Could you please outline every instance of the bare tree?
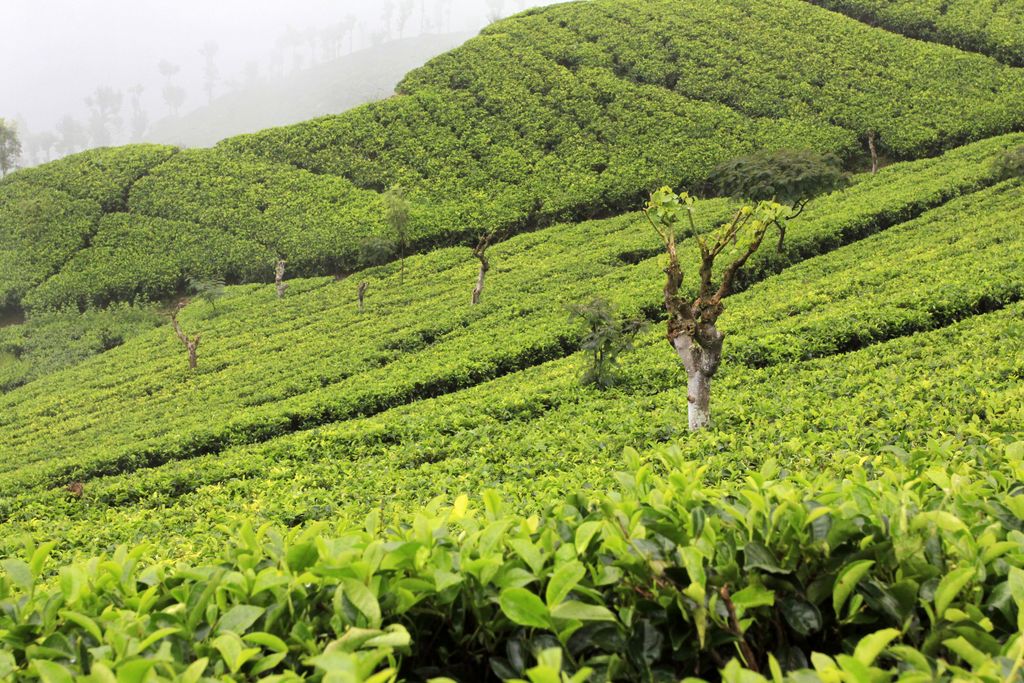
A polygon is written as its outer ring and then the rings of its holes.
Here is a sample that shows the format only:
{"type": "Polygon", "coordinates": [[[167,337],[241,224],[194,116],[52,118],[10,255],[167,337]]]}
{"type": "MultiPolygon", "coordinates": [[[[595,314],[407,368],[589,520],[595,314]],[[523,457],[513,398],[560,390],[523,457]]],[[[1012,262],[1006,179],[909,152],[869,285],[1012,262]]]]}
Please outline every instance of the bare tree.
{"type": "Polygon", "coordinates": [[[871,173],[875,175],[878,171],[879,167],[878,155],[876,145],[876,132],[873,130],[869,130],[867,137],[867,141],[871,157],[871,173]]]}
{"type": "Polygon", "coordinates": [[[784,222],[789,209],[773,201],[761,201],[755,206],[746,205],[740,208],[729,222],[707,237],[696,236],[700,251],[699,292],[695,298],[683,290],[683,273],[677,250],[677,226],[686,222],[693,233],[697,233],[693,217],[696,199],[685,192],[677,195],[669,188],[665,187],[653,193],[644,211],[646,216],[663,241],[669,259],[664,290],[664,300],[668,318],[668,339],[683,363],[688,376],[688,425],[693,432],[707,427],[710,421],[710,401],[711,381],[720,366],[724,335],[715,324],[724,310],[723,299],[731,293],[736,276],[747,261],[760,247],[769,229],[775,228],[779,231],[780,243],[785,233],[784,222]],[[715,261],[727,248],[745,242],[738,255],[724,270],[716,284],[714,268],[715,261]]]}
{"type": "Polygon", "coordinates": [[[200,53],[203,57],[205,62],[204,69],[204,85],[208,98],[208,102],[212,102],[216,86],[219,79],[219,70],[216,63],[216,56],[219,51],[219,45],[214,41],[208,41],[200,48],[200,53]]]}
{"type": "Polygon", "coordinates": [[[496,242],[500,241],[504,237],[495,230],[480,236],[476,245],[473,250],[473,256],[478,259],[480,263],[477,281],[472,293],[472,304],[476,305],[480,303],[482,292],[484,288],[486,276],[490,268],[490,263],[486,253],[488,248],[496,242]]]}
{"type": "Polygon", "coordinates": [[[190,338],[182,329],[176,316],[187,303],[187,301],[179,304],[171,314],[172,326],[177,337],[186,348],[188,355],[188,361],[190,370],[195,370],[197,366],[197,351],[200,341],[200,335],[198,334],[190,338]]]}
{"type": "Polygon", "coordinates": [[[284,280],[286,261],[282,259],[278,259],[276,263],[275,276],[275,285],[278,299],[284,298],[288,285],[284,280]]]}
{"type": "Polygon", "coordinates": [[[360,311],[364,311],[364,299],[369,282],[365,281],[361,281],[358,285],[357,289],[358,307],[360,311]]]}

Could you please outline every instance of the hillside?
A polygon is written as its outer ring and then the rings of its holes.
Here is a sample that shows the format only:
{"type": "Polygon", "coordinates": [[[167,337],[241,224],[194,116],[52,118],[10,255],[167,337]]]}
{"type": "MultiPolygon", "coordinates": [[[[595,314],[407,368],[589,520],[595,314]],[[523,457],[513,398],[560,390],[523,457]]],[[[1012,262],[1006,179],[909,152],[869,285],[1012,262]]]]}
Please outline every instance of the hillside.
{"type": "MultiPolygon", "coordinates": [[[[1024,174],[1005,163],[1024,154],[1024,71],[987,56],[904,36],[802,1],[595,0],[536,9],[504,21],[404,77],[396,97],[342,114],[225,140],[210,150],[147,145],[90,151],[0,181],[0,293],[5,316],[28,319],[0,331],[0,519],[0,680],[86,683],[246,681],[336,683],[569,682],[1010,683],[1024,679],[1024,174]],[[838,154],[850,176],[842,188],[816,197],[744,264],[718,325],[726,335],[709,429],[687,431],[687,372],[666,339],[666,248],[641,209],[648,191],[669,182],[707,196],[714,164],[747,152],[795,147],[838,154]],[[586,330],[568,309],[597,297],[608,300],[621,317],[647,322],[620,361],[621,383],[609,389],[584,384],[586,330]],[[398,184],[411,202],[412,244],[400,255],[388,227],[385,192],[398,184]],[[475,235],[499,230],[481,303],[471,306],[475,235]],[[226,277],[222,298],[181,300],[188,277],[226,277]],[[201,338],[195,370],[163,314],[177,302],[183,333],[201,338]],[[867,133],[881,145],[883,168],[867,172],[867,133]],[[274,292],[272,264],[287,258],[287,293],[274,292]]],[[[698,199],[678,243],[686,291],[696,291],[701,243],[742,212],[740,197],[698,199]]]]}
{"type": "Polygon", "coordinates": [[[380,192],[401,184],[413,202],[413,247],[421,249],[466,241],[483,225],[521,230],[633,209],[653,184],[698,185],[715,162],[755,149],[774,149],[796,145],[835,152],[853,165],[864,164],[863,139],[875,130],[883,154],[898,159],[932,155],[968,140],[1020,129],[1024,123],[1024,72],[947,47],[908,40],[796,0],[773,0],[754,9],[739,1],[712,6],[696,2],[621,3],[608,1],[543,8],[497,23],[476,38],[409,75],[400,86],[401,97],[310,122],[227,140],[213,149],[182,152],[150,147],[96,151],[14,174],[1,185],[5,250],[0,295],[9,307],[89,306],[143,296],[159,300],[180,292],[188,275],[220,274],[231,282],[268,281],[276,254],[285,258],[294,277],[343,272],[362,266],[359,245],[372,236],[388,236],[380,192]],[[91,170],[91,187],[81,187],[81,175],[91,170]],[[740,38],[756,32],[766,37],[753,43],[740,38]],[[208,243],[197,262],[195,242],[208,243]],[[45,186],[45,205],[32,192],[45,186]],[[808,42],[805,35],[829,36],[808,42]]]}
{"type": "Polygon", "coordinates": [[[339,113],[369,102],[385,99],[393,95],[395,86],[407,72],[439,54],[455,47],[469,38],[467,34],[425,35],[389,42],[334,59],[283,77],[266,77],[249,86],[234,90],[201,107],[177,117],[169,117],[156,122],[146,131],[145,142],[188,147],[209,147],[230,136],[296,123],[320,116],[339,113]]]}
{"type": "MultiPolygon", "coordinates": [[[[296,280],[282,301],[266,285],[237,286],[216,310],[200,302],[187,307],[182,323],[205,339],[198,374],[188,374],[181,350],[167,329],[154,330],[73,369],[44,378],[3,397],[1,432],[5,445],[0,482],[5,547],[13,554],[26,533],[68,557],[146,540],[158,546],[157,556],[204,559],[219,554],[238,523],[300,525],[323,519],[347,529],[369,512],[380,523],[398,523],[436,497],[496,488],[514,512],[537,513],[580,486],[596,491],[613,484],[623,448],[679,442],[687,459],[705,463],[698,476],[727,498],[749,468],[824,473],[814,488],[856,473],[867,455],[881,468],[908,466],[899,453],[942,453],[951,469],[978,456],[972,443],[992,443],[995,468],[999,443],[1022,438],[1021,304],[1024,185],[992,177],[992,159],[1024,142],[1019,134],[957,149],[937,159],[893,165],[809,206],[807,216],[791,223],[785,252],[765,255],[749,268],[745,291],[729,301],[727,366],[716,394],[717,429],[683,438],[678,422],[686,401],[676,361],[655,326],[626,360],[627,385],[610,393],[579,387],[578,331],[560,306],[601,293],[625,310],[657,316],[660,283],[657,237],[636,215],[550,228],[511,239],[495,249],[496,268],[481,307],[466,305],[475,269],[465,249],[445,249],[409,260],[404,284],[394,263],[359,274],[372,283],[367,311],[356,310],[351,281],[296,280]],[[84,482],[83,498],[68,497],[64,483],[84,482]],[[962,268],[967,252],[984,271],[962,268]]],[[[699,231],[725,218],[729,202],[714,199],[701,212],[699,231]]],[[[482,665],[471,657],[452,664],[452,672],[482,665]]],[[[832,651],[823,632],[806,646],[832,651]]]]}

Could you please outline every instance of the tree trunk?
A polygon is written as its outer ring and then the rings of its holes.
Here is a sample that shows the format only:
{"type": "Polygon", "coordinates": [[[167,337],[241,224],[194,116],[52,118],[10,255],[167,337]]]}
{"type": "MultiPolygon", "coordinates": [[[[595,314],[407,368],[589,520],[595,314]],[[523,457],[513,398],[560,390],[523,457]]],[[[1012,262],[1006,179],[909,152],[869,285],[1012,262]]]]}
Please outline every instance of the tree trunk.
{"type": "Polygon", "coordinates": [[[368,287],[368,281],[363,281],[358,284],[357,290],[358,306],[359,311],[364,311],[364,299],[366,291],[368,287]]]}
{"type": "Polygon", "coordinates": [[[275,283],[277,295],[278,298],[283,298],[288,287],[288,286],[284,281],[285,269],[286,261],[279,259],[277,262],[275,272],[275,283]]]}
{"type": "Polygon", "coordinates": [[[478,278],[472,294],[472,304],[475,305],[479,304],[484,286],[486,274],[489,269],[489,264],[486,258],[481,255],[477,257],[480,259],[480,266],[478,274],[478,278]]]}
{"type": "Polygon", "coordinates": [[[868,134],[868,144],[871,156],[872,165],[871,172],[873,174],[877,174],[879,166],[876,144],[876,135],[874,131],[870,131],[868,134]]]}
{"type": "Polygon", "coordinates": [[[674,348],[684,364],[688,379],[688,427],[691,432],[707,428],[710,423],[710,408],[711,382],[720,364],[724,335],[713,325],[704,324],[696,326],[695,334],[681,333],[671,339],[674,348]]]}
{"type": "Polygon", "coordinates": [[[688,373],[688,425],[690,431],[698,431],[707,427],[710,422],[710,394],[712,377],[699,372],[693,373],[688,373]]]}
{"type": "Polygon", "coordinates": [[[198,343],[197,341],[187,342],[188,358],[189,366],[190,370],[195,370],[197,367],[197,349],[198,343]]]}

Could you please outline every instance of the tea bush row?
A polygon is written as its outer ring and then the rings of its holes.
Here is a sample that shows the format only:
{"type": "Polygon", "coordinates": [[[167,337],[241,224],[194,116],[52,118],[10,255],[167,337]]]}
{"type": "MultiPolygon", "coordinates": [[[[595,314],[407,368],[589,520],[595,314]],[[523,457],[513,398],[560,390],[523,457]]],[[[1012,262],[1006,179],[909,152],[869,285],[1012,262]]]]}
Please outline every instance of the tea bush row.
{"type": "Polygon", "coordinates": [[[580,680],[675,680],[726,671],[725,680],[765,680],[736,669],[757,669],[778,679],[787,671],[797,680],[889,680],[896,671],[903,681],[1001,679],[1018,667],[1024,652],[1018,626],[1024,606],[1024,542],[1017,485],[1024,466],[1024,442],[845,455],[851,474],[789,472],[772,459],[735,481],[705,484],[707,466],[690,461],[679,447],[661,448],[645,463],[632,451],[614,489],[571,494],[529,517],[513,513],[495,492],[428,503],[400,526],[383,526],[375,513],[361,525],[316,525],[292,531],[246,524],[221,528],[231,539],[215,564],[147,563],[145,545],[59,568],[58,579],[47,582],[49,544],[28,544],[23,558],[6,558],[0,583],[0,674],[25,680],[70,681],[75,674],[95,680],[306,680],[387,681],[402,678],[465,680],[534,678],[528,670],[536,657],[550,664],[554,650],[580,680]]]}
{"type": "Polygon", "coordinates": [[[997,3],[980,3],[969,0],[884,0],[809,0],[813,3],[869,23],[918,39],[937,41],[963,49],[982,53],[1008,64],[1024,68],[1024,4],[1017,0],[1008,0],[997,3]]]}
{"type": "MultiPolygon", "coordinates": [[[[630,217],[519,237],[500,246],[495,257],[499,266],[481,308],[465,305],[473,267],[461,251],[437,252],[410,265],[410,282],[400,287],[394,274],[374,281],[373,310],[362,316],[329,281],[312,281],[281,303],[259,287],[240,290],[238,301],[227,300],[216,315],[205,303],[182,320],[208,338],[207,368],[189,377],[172,336],[154,332],[79,368],[23,388],[5,398],[3,432],[9,450],[5,470],[44,460],[53,477],[86,477],[189,456],[379,410],[461,388],[568,353],[578,332],[569,326],[557,302],[571,303],[596,294],[611,295],[630,310],[657,313],[660,278],[656,257],[634,266],[619,260],[619,254],[645,250],[650,257],[658,252],[652,230],[630,217]],[[418,291],[424,303],[411,306],[400,292],[418,291]],[[577,248],[588,234],[596,234],[582,255],[577,248]],[[193,401],[180,401],[181,387],[189,387],[193,401]],[[226,417],[211,429],[211,410],[226,417]],[[110,410],[129,399],[134,411],[110,410]],[[361,341],[338,347],[337,336],[361,341]],[[57,424],[64,437],[56,441],[49,436],[57,424]]],[[[961,176],[961,166],[921,161],[907,168],[897,167],[817,203],[807,218],[792,223],[788,251],[751,263],[751,279],[760,279],[791,262],[866,235],[975,185],[973,171],[961,176]],[[889,190],[888,201],[876,191],[882,186],[889,190]]],[[[826,316],[793,347],[808,345],[806,353],[834,351],[833,324],[826,316]]],[[[940,324],[942,317],[916,314],[907,328],[875,332],[862,343],[940,324]]],[[[925,300],[909,302],[913,312],[942,301],[934,286],[920,284],[925,300]]],[[[962,315],[970,313],[985,293],[974,292],[954,307],[962,315]]],[[[837,255],[833,267],[856,270],[856,263],[837,255]]],[[[1016,291],[1011,273],[1001,294],[1010,301],[1016,291]]],[[[917,249],[912,238],[903,237],[901,249],[917,249]]],[[[788,286],[766,296],[787,299],[788,286]]],[[[721,217],[712,212],[703,217],[709,226],[721,217]]],[[[737,341],[737,351],[760,343],[737,341]]],[[[747,317],[738,298],[738,321],[747,317]]],[[[892,274],[899,274],[898,259],[892,259],[892,274]]]]}

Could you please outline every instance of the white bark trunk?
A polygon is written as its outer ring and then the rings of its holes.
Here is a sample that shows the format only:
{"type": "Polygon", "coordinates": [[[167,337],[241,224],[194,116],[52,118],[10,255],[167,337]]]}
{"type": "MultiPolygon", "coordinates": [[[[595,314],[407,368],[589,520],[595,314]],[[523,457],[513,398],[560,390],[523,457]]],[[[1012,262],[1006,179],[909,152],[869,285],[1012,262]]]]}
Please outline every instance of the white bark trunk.
{"type": "Polygon", "coordinates": [[[711,377],[699,372],[688,374],[688,426],[690,431],[697,431],[707,428],[710,422],[710,403],[711,377]]]}
{"type": "Polygon", "coordinates": [[[472,304],[475,305],[479,304],[484,286],[485,283],[486,269],[483,264],[480,265],[477,282],[472,294],[472,304]]]}
{"type": "Polygon", "coordinates": [[[682,334],[672,340],[673,345],[682,361],[686,370],[688,379],[688,426],[690,431],[697,431],[707,428],[710,423],[710,409],[711,381],[718,369],[720,362],[724,335],[713,326],[708,326],[701,331],[705,346],[695,343],[692,337],[682,334]]]}

